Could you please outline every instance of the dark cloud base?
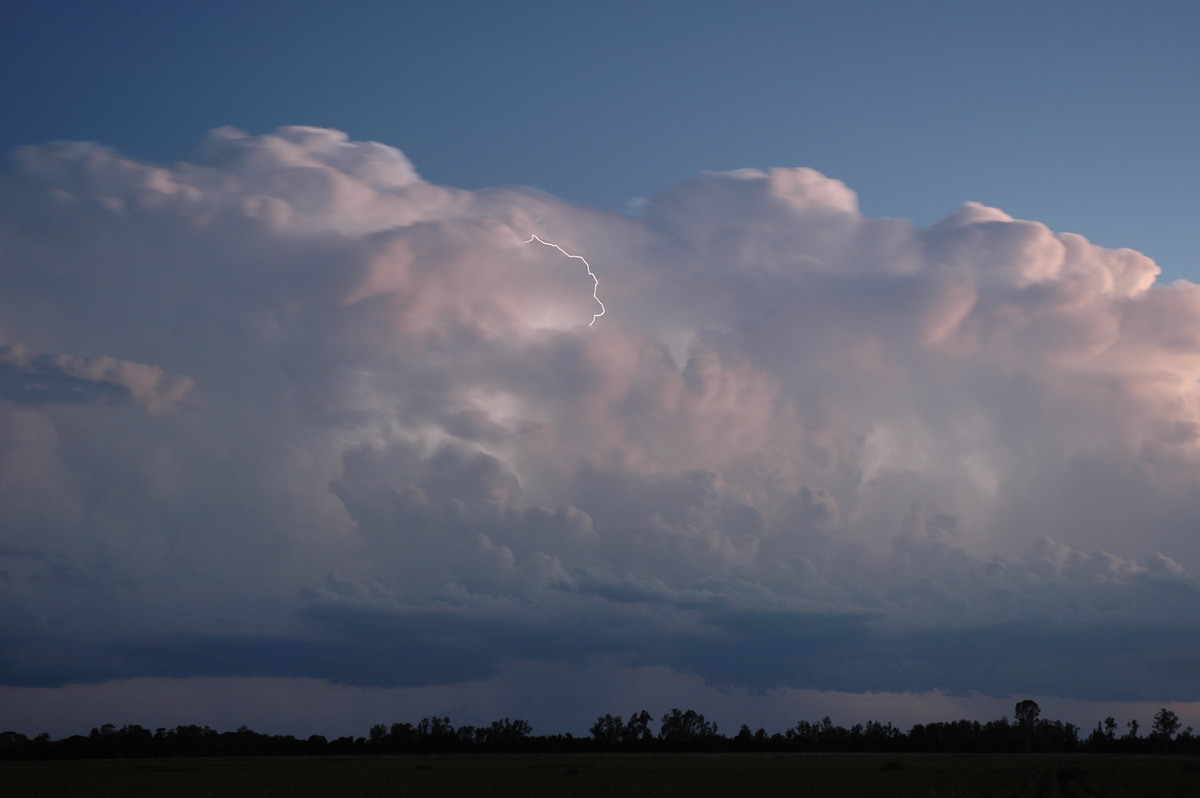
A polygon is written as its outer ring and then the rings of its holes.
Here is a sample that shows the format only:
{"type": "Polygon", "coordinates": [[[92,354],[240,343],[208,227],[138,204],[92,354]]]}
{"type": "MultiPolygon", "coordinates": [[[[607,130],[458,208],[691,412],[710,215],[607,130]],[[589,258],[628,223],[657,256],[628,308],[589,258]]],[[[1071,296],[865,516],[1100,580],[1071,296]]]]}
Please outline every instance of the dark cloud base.
{"type": "Polygon", "coordinates": [[[598,660],[613,659],[629,670],[663,665],[678,673],[694,673],[712,685],[760,692],[799,687],[821,691],[1006,695],[1049,695],[1081,700],[1200,701],[1200,652],[1195,629],[1138,629],[1103,627],[1063,630],[1022,624],[967,630],[883,633],[868,618],[756,617],[746,614],[720,619],[699,634],[674,634],[664,629],[600,642],[567,632],[516,630],[493,623],[416,616],[404,619],[362,618],[353,613],[321,613],[320,624],[339,631],[337,641],[193,635],[164,640],[68,651],[58,646],[42,648],[42,661],[10,661],[0,674],[4,684],[45,687],[101,682],[135,673],[144,676],[177,678],[233,676],[307,678],[361,687],[413,687],[487,681],[517,662],[544,661],[581,669],[598,660]]]}

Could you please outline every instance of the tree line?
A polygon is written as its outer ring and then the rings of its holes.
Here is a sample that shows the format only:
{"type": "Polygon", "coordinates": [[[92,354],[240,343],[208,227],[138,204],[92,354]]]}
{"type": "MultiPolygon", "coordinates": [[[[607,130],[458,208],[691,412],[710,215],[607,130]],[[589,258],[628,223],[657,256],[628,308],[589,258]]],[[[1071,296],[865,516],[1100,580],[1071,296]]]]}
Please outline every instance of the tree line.
{"type": "Polygon", "coordinates": [[[189,725],[151,730],[139,726],[106,724],[85,734],[54,740],[44,733],[32,738],[14,731],[0,732],[0,759],[61,759],[237,756],[386,755],[488,753],[685,752],[872,752],[1007,753],[1030,752],[1136,753],[1172,752],[1200,755],[1200,739],[1190,726],[1181,731],[1178,716],[1166,707],[1155,714],[1149,734],[1142,737],[1139,721],[1129,720],[1122,731],[1114,717],[1105,718],[1085,737],[1074,724],[1042,718],[1039,706],[1029,699],[1016,704],[1013,717],[983,722],[968,720],[915,724],[906,732],[888,723],[870,721],[847,728],[834,724],[828,716],[814,722],[802,720],[782,732],[753,731],[744,723],[732,737],[719,733],[717,725],[693,710],[672,709],[663,714],[655,731],[653,716],[644,709],[624,718],[607,714],[597,718],[586,737],[567,734],[535,736],[526,720],[504,718],[483,726],[454,726],[448,717],[425,717],[417,723],[376,724],[364,736],[335,738],[261,734],[244,727],[220,733],[206,726],[189,725]]]}

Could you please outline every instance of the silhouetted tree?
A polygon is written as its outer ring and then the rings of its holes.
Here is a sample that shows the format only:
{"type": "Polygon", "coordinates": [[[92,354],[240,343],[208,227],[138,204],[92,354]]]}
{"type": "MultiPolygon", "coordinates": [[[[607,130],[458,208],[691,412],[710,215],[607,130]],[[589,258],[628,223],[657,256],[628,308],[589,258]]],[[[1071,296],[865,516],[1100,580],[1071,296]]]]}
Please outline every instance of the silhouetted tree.
{"type": "Polygon", "coordinates": [[[742,724],[739,729],[738,733],[733,739],[734,747],[740,750],[748,750],[752,748],[754,744],[754,736],[748,725],[742,724]]]}
{"type": "Polygon", "coordinates": [[[690,709],[683,712],[674,707],[670,712],[663,714],[659,737],[667,745],[677,746],[715,737],[717,733],[717,727],[715,723],[706,722],[704,716],[690,709]]]}
{"type": "Polygon", "coordinates": [[[483,741],[485,747],[490,750],[497,751],[511,751],[520,748],[523,740],[528,737],[531,731],[531,726],[527,721],[520,719],[511,720],[507,717],[500,720],[494,721],[484,730],[483,741]]]}
{"type": "Polygon", "coordinates": [[[152,756],[154,752],[153,746],[154,738],[150,731],[137,724],[123,726],[117,733],[119,755],[123,757],[134,757],[139,758],[152,756]]]}
{"type": "Polygon", "coordinates": [[[652,718],[649,712],[644,709],[630,716],[624,728],[622,742],[628,745],[646,744],[654,738],[649,726],[652,718]]]}
{"type": "Polygon", "coordinates": [[[990,721],[984,724],[981,730],[981,744],[984,750],[993,751],[1011,751],[1014,747],[1014,740],[1013,727],[1008,718],[1006,716],[990,721]]]}
{"type": "Polygon", "coordinates": [[[1164,707],[1154,717],[1152,727],[1154,734],[1161,736],[1163,740],[1164,753],[1167,749],[1167,746],[1171,739],[1179,729],[1180,723],[1177,715],[1172,711],[1164,707]]]}
{"type": "Polygon", "coordinates": [[[1014,716],[1018,726],[1024,732],[1026,751],[1030,750],[1032,738],[1036,723],[1041,712],[1039,705],[1031,699],[1025,699],[1015,704],[1014,716]]]}
{"type": "Polygon", "coordinates": [[[386,750],[390,753],[405,753],[413,751],[417,744],[417,735],[416,730],[411,723],[393,723],[389,728],[386,750]]]}
{"type": "Polygon", "coordinates": [[[383,753],[387,751],[388,747],[388,727],[384,724],[375,724],[369,728],[367,743],[367,748],[370,753],[383,753]]]}
{"type": "Polygon", "coordinates": [[[1072,751],[1078,747],[1078,728],[1072,724],[1056,720],[1041,720],[1036,726],[1035,734],[1038,741],[1039,750],[1072,751]]]}
{"type": "Polygon", "coordinates": [[[13,731],[0,732],[0,759],[6,760],[26,758],[31,748],[29,739],[26,735],[13,731]]]}
{"type": "MultiPolygon", "coordinates": [[[[207,727],[187,726],[151,731],[134,724],[118,728],[110,723],[83,734],[52,741],[44,732],[32,740],[17,732],[0,732],[0,759],[73,759],[110,757],[172,756],[176,757],[457,753],[479,751],[583,752],[588,750],[765,751],[864,751],[1003,752],[1025,749],[1049,752],[1070,752],[1080,749],[1079,729],[1072,724],[1042,718],[1036,703],[1022,701],[1015,709],[1016,725],[1005,716],[983,724],[967,719],[914,725],[907,733],[875,721],[856,724],[847,730],[826,717],[816,722],[801,721],[781,734],[743,725],[732,739],[719,735],[716,726],[694,711],[674,709],[664,715],[658,737],[650,732],[651,715],[643,709],[624,723],[620,716],[604,715],[591,727],[591,738],[576,738],[569,734],[534,737],[528,721],[506,718],[478,727],[466,725],[456,729],[446,717],[427,717],[418,722],[371,726],[366,737],[346,736],[331,740],[317,734],[306,739],[258,734],[243,726],[234,731],[218,733],[207,727]]],[[[1128,732],[1116,740],[1117,722],[1111,716],[1096,724],[1084,744],[1088,751],[1147,751],[1161,738],[1164,749],[1200,755],[1200,744],[1191,727],[1181,731],[1178,715],[1165,707],[1155,714],[1151,738],[1140,738],[1137,720],[1127,723],[1128,732]]]]}
{"type": "Polygon", "coordinates": [[[606,747],[613,747],[619,744],[625,739],[626,729],[620,716],[613,716],[609,713],[601,717],[590,727],[589,732],[596,743],[606,747]]]}
{"type": "Polygon", "coordinates": [[[448,717],[440,717],[435,716],[423,718],[416,727],[416,734],[418,746],[423,749],[429,751],[444,752],[453,749],[457,740],[454,727],[448,717]]]}
{"type": "Polygon", "coordinates": [[[478,728],[472,725],[463,725],[456,730],[455,735],[460,745],[460,749],[469,749],[473,747],[482,746],[486,740],[487,728],[478,728]]]}

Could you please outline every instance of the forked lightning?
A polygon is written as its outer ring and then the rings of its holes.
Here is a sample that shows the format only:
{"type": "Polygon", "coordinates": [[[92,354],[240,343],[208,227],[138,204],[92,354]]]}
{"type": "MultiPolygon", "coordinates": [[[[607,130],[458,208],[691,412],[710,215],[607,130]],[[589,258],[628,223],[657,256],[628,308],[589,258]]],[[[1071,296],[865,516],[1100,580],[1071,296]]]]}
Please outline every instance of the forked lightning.
{"type": "Polygon", "coordinates": [[[593,326],[596,320],[605,314],[605,306],[598,296],[598,278],[592,270],[589,263],[581,256],[572,254],[567,252],[559,245],[543,240],[535,234],[521,243],[526,244],[535,241],[547,246],[553,247],[569,258],[577,259],[583,262],[587,270],[587,274],[594,280],[593,297],[600,307],[600,311],[594,314],[589,326],[593,326]]]}

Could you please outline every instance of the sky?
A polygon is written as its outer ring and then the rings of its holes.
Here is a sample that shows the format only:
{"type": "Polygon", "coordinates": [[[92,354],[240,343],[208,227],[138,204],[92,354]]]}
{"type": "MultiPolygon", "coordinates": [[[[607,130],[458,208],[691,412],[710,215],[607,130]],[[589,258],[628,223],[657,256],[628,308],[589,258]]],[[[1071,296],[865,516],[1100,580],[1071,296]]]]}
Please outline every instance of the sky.
{"type": "Polygon", "coordinates": [[[107,723],[362,735],[370,725],[440,714],[462,724],[523,716],[538,733],[583,732],[599,714],[692,707],[732,733],[742,722],[779,731],[803,718],[897,723],[1003,716],[1023,697],[1086,730],[1108,715],[1147,723],[1161,705],[1200,727],[1200,250],[1194,229],[1198,9],[1187,3],[534,3],[18,3],[6,3],[0,38],[0,302],[0,727],[65,736],[107,723]]]}

